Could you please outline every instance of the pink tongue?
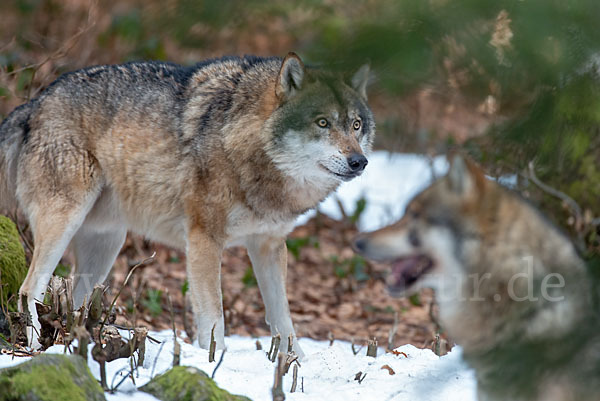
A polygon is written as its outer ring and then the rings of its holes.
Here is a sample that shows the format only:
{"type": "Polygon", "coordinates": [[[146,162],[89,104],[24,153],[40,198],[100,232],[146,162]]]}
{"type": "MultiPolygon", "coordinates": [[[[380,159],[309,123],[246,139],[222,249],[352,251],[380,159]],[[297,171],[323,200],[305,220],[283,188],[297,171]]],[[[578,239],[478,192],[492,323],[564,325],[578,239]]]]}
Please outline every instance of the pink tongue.
{"type": "Polygon", "coordinates": [[[404,278],[407,272],[411,270],[416,268],[417,264],[417,257],[409,257],[400,260],[396,262],[392,266],[392,275],[394,279],[396,285],[397,285],[404,281],[404,278]]]}
{"type": "Polygon", "coordinates": [[[431,263],[427,257],[421,255],[417,255],[404,258],[395,262],[392,266],[392,271],[387,280],[387,284],[390,289],[397,290],[403,290],[409,287],[417,281],[429,268],[431,263]]]}

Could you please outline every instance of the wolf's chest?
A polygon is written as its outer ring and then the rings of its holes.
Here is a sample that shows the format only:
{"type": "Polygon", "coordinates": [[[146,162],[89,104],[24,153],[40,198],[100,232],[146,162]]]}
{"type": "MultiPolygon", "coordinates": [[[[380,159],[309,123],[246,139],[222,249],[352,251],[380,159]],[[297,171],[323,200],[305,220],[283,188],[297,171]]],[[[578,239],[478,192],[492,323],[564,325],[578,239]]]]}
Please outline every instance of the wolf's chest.
{"type": "Polygon", "coordinates": [[[275,212],[259,216],[254,212],[245,206],[237,204],[228,213],[225,231],[227,238],[227,246],[242,245],[246,236],[259,234],[264,235],[271,235],[281,237],[286,235],[293,229],[295,218],[282,218],[281,214],[275,212]]]}

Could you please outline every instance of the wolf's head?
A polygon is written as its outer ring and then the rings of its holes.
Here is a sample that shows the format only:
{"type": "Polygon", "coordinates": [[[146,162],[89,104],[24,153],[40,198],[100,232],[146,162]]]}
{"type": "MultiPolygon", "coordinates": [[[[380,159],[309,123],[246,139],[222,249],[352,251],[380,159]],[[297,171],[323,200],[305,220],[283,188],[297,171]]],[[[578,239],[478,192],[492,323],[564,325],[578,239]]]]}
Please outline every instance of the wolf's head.
{"type": "Polygon", "coordinates": [[[275,86],[275,92],[279,105],[270,118],[273,135],[268,154],[280,171],[300,181],[323,182],[333,182],[348,181],[362,174],[368,162],[367,156],[371,148],[375,126],[373,115],[367,103],[366,89],[369,73],[368,65],[361,67],[352,77],[346,78],[315,69],[306,68],[296,54],[290,53],[283,61],[275,86]]]}
{"type": "Polygon", "coordinates": [[[483,172],[472,163],[456,156],[453,160],[448,174],[435,182],[415,197],[408,205],[404,216],[396,223],[373,232],[360,235],[355,241],[354,246],[357,251],[368,258],[392,263],[392,269],[387,281],[389,293],[398,296],[413,292],[425,287],[437,288],[470,273],[465,270],[465,254],[479,247],[487,223],[491,223],[491,217],[495,204],[490,204],[488,195],[501,190],[496,183],[485,179],[483,172]]]}

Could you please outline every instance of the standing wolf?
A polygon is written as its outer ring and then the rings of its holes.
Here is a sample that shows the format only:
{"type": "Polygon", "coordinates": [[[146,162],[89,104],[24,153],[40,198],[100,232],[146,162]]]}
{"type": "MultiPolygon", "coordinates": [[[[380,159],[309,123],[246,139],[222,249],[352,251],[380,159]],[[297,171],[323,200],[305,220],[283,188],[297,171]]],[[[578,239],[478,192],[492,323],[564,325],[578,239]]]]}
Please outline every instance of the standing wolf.
{"type": "MultiPolygon", "coordinates": [[[[166,63],[144,62],[86,68],[60,77],[37,98],[13,111],[0,127],[0,206],[13,207],[17,203],[30,221],[36,245],[28,275],[20,290],[22,308],[28,308],[39,330],[33,299],[42,299],[48,280],[67,246],[71,243],[76,257],[74,300],[79,305],[92,287],[106,278],[129,230],[145,235],[150,239],[186,249],[188,276],[200,347],[208,348],[213,325],[218,348],[225,346],[220,277],[221,253],[226,246],[244,245],[248,250],[265,305],[267,319],[273,333],[280,333],[284,339],[294,334],[285,288],[287,266],[285,238],[299,215],[315,206],[342,183],[362,174],[374,133],[374,119],[366,101],[367,66],[348,78],[305,67],[297,55],[290,53],[285,59],[251,57],[214,59],[188,68],[166,63]]],[[[295,352],[303,355],[295,340],[295,352]]]]}
{"type": "Polygon", "coordinates": [[[439,305],[441,323],[452,339],[463,347],[465,360],[475,369],[478,382],[478,398],[482,401],[590,401],[600,399],[600,309],[598,305],[598,288],[570,241],[534,209],[515,194],[486,178],[477,167],[457,156],[447,176],[435,182],[411,201],[403,218],[389,227],[359,236],[355,242],[355,249],[369,258],[392,262],[392,270],[388,278],[388,288],[393,295],[402,295],[424,287],[434,287],[439,305]]]}

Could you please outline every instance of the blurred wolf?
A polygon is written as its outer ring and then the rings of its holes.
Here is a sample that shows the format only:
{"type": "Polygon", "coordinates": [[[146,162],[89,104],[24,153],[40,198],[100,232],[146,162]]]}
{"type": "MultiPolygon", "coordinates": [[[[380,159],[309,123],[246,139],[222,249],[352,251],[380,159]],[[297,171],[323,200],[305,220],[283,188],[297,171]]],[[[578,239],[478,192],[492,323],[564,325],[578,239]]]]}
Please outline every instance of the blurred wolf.
{"type": "MultiPolygon", "coordinates": [[[[37,325],[34,299],[42,299],[48,280],[69,243],[77,259],[74,289],[75,302],[80,305],[93,286],[106,278],[129,230],[146,235],[149,239],[186,249],[188,276],[200,347],[208,347],[213,326],[218,348],[225,346],[220,277],[221,253],[226,246],[241,245],[247,246],[265,305],[267,319],[273,333],[295,336],[286,296],[287,253],[285,239],[299,215],[314,207],[341,184],[363,173],[374,134],[374,119],[366,101],[368,66],[364,66],[350,78],[305,66],[297,55],[291,53],[284,59],[246,56],[210,60],[191,67],[155,62],[140,62],[87,68],[61,76],[36,99],[15,109],[0,126],[0,209],[19,205],[31,223],[36,246],[29,272],[20,290],[22,309],[28,308],[37,325]]],[[[303,355],[295,340],[295,352],[303,355]]]]}
{"type": "Polygon", "coordinates": [[[440,322],[451,338],[463,347],[465,360],[476,370],[479,400],[544,401],[588,401],[600,399],[600,330],[597,286],[570,241],[531,206],[515,194],[486,178],[481,170],[456,155],[447,175],[434,183],[411,201],[403,218],[393,225],[358,236],[354,244],[355,249],[366,257],[393,263],[388,280],[390,294],[400,296],[428,286],[434,288],[439,305],[440,322]]]}

